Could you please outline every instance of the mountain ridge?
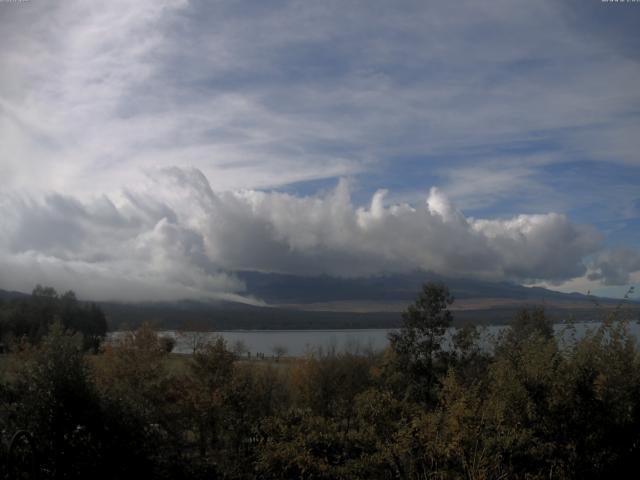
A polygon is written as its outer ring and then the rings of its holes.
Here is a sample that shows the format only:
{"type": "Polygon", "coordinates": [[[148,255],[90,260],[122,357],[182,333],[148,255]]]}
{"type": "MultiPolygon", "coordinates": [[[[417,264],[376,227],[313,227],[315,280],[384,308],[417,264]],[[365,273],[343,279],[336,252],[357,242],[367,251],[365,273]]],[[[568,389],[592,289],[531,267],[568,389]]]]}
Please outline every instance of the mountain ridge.
{"type": "MultiPolygon", "coordinates": [[[[420,290],[422,284],[430,281],[441,282],[447,286],[456,300],[479,298],[501,298],[538,301],[547,300],[566,300],[592,302],[595,297],[574,292],[570,293],[559,292],[540,287],[528,287],[510,282],[493,282],[466,278],[446,277],[428,272],[415,271],[408,274],[394,274],[355,278],[345,278],[324,276],[299,276],[286,274],[266,273],[251,271],[234,272],[237,277],[245,283],[248,293],[261,299],[269,304],[292,303],[304,304],[309,303],[346,300],[382,300],[413,301],[420,290]]],[[[598,297],[598,301],[613,302],[618,300],[598,297]]]]}
{"type": "MultiPolygon", "coordinates": [[[[539,287],[528,287],[508,282],[488,282],[479,280],[444,277],[424,272],[363,278],[336,278],[327,276],[305,277],[290,275],[244,271],[234,273],[246,286],[247,294],[260,298],[267,303],[263,306],[226,301],[193,300],[142,302],[128,302],[106,301],[97,302],[106,313],[110,329],[131,328],[148,321],[155,327],[161,329],[229,330],[395,328],[402,322],[400,312],[415,299],[423,282],[440,281],[448,285],[455,299],[451,309],[456,323],[507,324],[520,309],[542,305],[553,321],[564,321],[572,315],[582,320],[597,320],[604,313],[597,305],[609,310],[619,304],[621,300],[595,297],[578,293],[563,293],[539,287]]],[[[0,290],[0,299],[9,300],[29,296],[25,293],[0,290]]],[[[640,303],[629,301],[634,310],[640,307],[640,303]]]]}

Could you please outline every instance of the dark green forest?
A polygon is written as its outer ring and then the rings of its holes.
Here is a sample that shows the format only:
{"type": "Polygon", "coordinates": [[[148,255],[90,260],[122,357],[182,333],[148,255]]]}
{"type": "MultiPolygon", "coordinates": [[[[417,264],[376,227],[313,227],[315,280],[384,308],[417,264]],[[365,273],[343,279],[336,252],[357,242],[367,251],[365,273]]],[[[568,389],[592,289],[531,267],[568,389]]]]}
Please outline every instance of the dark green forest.
{"type": "Polygon", "coordinates": [[[61,324],[62,328],[70,332],[76,332],[82,335],[84,350],[90,349],[95,353],[98,349],[107,332],[107,321],[103,310],[95,303],[80,302],[72,290],[59,295],[53,287],[45,287],[37,285],[30,296],[22,296],[6,301],[0,300],[0,340],[3,346],[21,343],[36,345],[47,335],[52,325],[57,322],[61,324]]]}
{"type": "Polygon", "coordinates": [[[188,356],[170,353],[170,347],[146,324],[113,342],[100,344],[107,329],[104,315],[98,306],[79,302],[72,293],[59,295],[50,288],[37,287],[31,297],[0,303],[0,325],[5,353],[0,356],[0,478],[83,479],[468,479],[628,478],[640,461],[640,357],[636,338],[630,335],[622,309],[610,310],[600,324],[585,335],[572,335],[570,323],[563,343],[554,336],[551,321],[542,309],[522,310],[488,348],[480,343],[480,331],[474,326],[457,327],[449,346],[445,332],[452,325],[451,296],[444,284],[428,283],[402,315],[401,326],[383,353],[361,349],[317,351],[304,358],[285,358],[278,361],[252,361],[236,357],[221,337],[188,356]]]}

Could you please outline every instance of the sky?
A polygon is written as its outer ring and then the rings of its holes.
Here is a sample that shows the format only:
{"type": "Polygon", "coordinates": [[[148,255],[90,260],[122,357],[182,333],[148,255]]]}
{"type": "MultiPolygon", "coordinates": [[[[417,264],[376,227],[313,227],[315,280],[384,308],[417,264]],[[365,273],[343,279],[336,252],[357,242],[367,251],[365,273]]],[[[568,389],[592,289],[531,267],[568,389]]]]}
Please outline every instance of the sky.
{"type": "Polygon", "coordinates": [[[97,300],[159,300],[205,298],[255,301],[233,272],[238,270],[353,277],[426,270],[446,275],[545,286],[562,291],[620,295],[640,280],[640,3],[538,0],[453,1],[279,1],[115,0],[109,1],[0,1],[0,288],[29,291],[39,282],[97,300]]]}

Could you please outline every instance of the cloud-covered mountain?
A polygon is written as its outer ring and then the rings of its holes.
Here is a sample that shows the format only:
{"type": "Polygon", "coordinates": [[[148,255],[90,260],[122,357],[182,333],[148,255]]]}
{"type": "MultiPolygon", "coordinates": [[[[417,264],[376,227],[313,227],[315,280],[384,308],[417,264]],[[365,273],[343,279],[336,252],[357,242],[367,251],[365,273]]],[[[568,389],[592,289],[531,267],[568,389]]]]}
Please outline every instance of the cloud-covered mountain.
{"type": "MultiPolygon", "coordinates": [[[[487,309],[495,306],[499,300],[505,305],[558,305],[564,303],[592,305],[595,299],[585,293],[564,293],[537,287],[526,287],[510,282],[497,282],[460,278],[447,277],[433,273],[416,271],[408,273],[355,278],[338,278],[325,275],[321,276],[302,277],[294,275],[271,274],[245,271],[236,274],[245,283],[249,292],[269,304],[297,305],[302,309],[311,304],[325,304],[348,305],[347,301],[360,306],[370,304],[368,311],[376,311],[376,308],[387,303],[403,307],[414,301],[423,283],[434,282],[446,284],[455,299],[454,307],[472,302],[479,310],[483,302],[487,309]]],[[[608,302],[607,298],[598,300],[608,302]]]]}
{"type": "Polygon", "coordinates": [[[603,248],[602,234],[593,227],[574,223],[564,215],[554,213],[525,215],[501,219],[468,218],[434,187],[421,204],[386,203],[384,191],[375,192],[368,206],[358,207],[352,203],[348,181],[340,181],[334,189],[317,196],[298,196],[285,193],[248,190],[215,193],[200,170],[173,168],[154,172],[146,189],[126,190],[114,200],[104,195],[85,202],[72,196],[53,194],[39,198],[6,195],[1,197],[0,252],[2,286],[27,291],[36,283],[52,284],[59,289],[77,289],[80,296],[101,300],[165,300],[195,298],[256,302],[242,277],[232,272],[248,270],[305,276],[326,275],[343,278],[366,277],[422,270],[445,276],[516,282],[559,282],[588,274],[606,282],[623,283],[640,265],[603,248]]]}

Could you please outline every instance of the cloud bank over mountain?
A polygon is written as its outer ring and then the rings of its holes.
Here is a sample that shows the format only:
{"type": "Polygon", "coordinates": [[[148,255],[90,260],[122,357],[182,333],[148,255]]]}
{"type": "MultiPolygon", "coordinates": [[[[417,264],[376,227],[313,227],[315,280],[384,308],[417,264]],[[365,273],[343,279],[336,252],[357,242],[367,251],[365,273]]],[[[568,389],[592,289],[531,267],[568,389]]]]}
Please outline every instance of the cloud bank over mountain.
{"type": "Polygon", "coordinates": [[[348,181],[342,179],[333,190],[317,196],[298,196],[285,193],[248,190],[215,193],[201,171],[174,167],[153,172],[148,189],[126,190],[114,200],[104,195],[84,202],[70,196],[51,194],[39,199],[16,196],[2,196],[0,213],[5,220],[0,227],[0,254],[3,284],[26,290],[38,281],[75,289],[90,298],[127,300],[197,298],[240,299],[245,286],[231,273],[235,270],[254,270],[305,275],[362,276],[423,270],[445,275],[497,280],[560,282],[587,274],[606,283],[625,283],[630,272],[640,270],[640,264],[616,262],[616,252],[603,251],[602,234],[592,227],[571,222],[566,216],[554,213],[517,216],[505,219],[479,219],[467,217],[434,187],[418,205],[385,203],[386,190],[377,191],[366,208],[353,206],[348,181]]]}

